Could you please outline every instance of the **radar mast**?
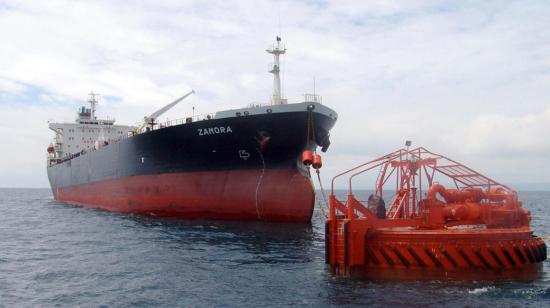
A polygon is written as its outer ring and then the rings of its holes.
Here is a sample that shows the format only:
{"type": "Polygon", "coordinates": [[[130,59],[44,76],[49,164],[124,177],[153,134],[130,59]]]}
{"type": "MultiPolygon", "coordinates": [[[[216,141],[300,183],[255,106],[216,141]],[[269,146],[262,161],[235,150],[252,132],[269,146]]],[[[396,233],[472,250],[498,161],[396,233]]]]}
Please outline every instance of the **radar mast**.
{"type": "Polygon", "coordinates": [[[281,37],[277,36],[276,38],[276,42],[271,48],[266,50],[267,53],[273,54],[274,58],[273,66],[269,72],[274,75],[274,79],[272,101],[271,99],[273,105],[286,104],[286,100],[281,98],[281,92],[280,69],[280,65],[279,56],[286,53],[286,48],[281,42],[281,37]]]}
{"type": "Polygon", "coordinates": [[[92,92],[89,93],[90,97],[89,102],[91,106],[91,110],[90,119],[95,120],[96,118],[95,116],[96,106],[98,103],[97,99],[95,98],[100,94],[92,92]]]}

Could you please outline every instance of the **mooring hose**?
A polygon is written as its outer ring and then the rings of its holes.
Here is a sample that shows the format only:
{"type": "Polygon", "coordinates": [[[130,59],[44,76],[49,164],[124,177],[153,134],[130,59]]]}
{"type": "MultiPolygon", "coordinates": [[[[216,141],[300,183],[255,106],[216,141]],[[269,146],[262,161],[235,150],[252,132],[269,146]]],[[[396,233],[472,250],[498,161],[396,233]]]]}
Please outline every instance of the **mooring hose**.
{"type": "Polygon", "coordinates": [[[324,205],[323,204],[320,200],[319,203],[319,205],[323,214],[326,217],[324,218],[328,218],[328,216],[326,212],[325,207],[328,207],[328,203],[324,189],[322,183],[320,176],[320,172],[319,169],[316,169],[317,176],[320,187],[321,193],[323,197],[324,205]]]}

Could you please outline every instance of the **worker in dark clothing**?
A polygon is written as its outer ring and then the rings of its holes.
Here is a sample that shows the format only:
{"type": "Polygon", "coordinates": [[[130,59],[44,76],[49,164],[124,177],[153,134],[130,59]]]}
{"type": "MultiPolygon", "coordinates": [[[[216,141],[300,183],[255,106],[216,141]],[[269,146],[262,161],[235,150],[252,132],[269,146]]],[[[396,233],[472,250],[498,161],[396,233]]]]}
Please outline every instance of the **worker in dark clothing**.
{"type": "Polygon", "coordinates": [[[377,206],[376,210],[376,214],[377,218],[381,219],[385,219],[386,217],[386,209],[384,200],[381,198],[379,198],[378,206],[377,206]]]}
{"type": "Polygon", "coordinates": [[[368,208],[372,213],[376,215],[377,218],[381,219],[385,219],[386,217],[386,212],[385,203],[384,201],[379,195],[375,194],[371,194],[368,199],[368,208]]]}

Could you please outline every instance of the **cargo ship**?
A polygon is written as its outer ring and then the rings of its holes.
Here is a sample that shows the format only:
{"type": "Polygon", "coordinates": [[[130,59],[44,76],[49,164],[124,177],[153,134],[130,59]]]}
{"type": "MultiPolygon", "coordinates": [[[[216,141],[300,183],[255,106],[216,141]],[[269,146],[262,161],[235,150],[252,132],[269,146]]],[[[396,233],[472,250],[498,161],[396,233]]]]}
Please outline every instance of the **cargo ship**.
{"type": "Polygon", "coordinates": [[[146,118],[140,127],[115,125],[115,119],[100,119],[96,116],[97,94],[90,93],[90,108],[80,107],[76,123],[49,123],[49,127],[54,133],[54,139],[48,147],[47,172],[55,201],[74,205],[105,210],[192,219],[250,220],[309,222],[314,208],[315,193],[310,173],[310,166],[303,163],[302,154],[313,154],[319,168],[320,164],[318,151],[326,152],[330,145],[330,131],[337,119],[337,113],[323,104],[321,96],[307,93],[303,102],[289,103],[281,95],[279,56],[287,51],[278,36],[274,45],[266,51],[274,56],[274,62],[269,71],[274,77],[273,93],[269,103],[253,104],[243,108],[228,110],[159,123],[157,119],[163,113],[193,93],[188,93],[146,118]]]}

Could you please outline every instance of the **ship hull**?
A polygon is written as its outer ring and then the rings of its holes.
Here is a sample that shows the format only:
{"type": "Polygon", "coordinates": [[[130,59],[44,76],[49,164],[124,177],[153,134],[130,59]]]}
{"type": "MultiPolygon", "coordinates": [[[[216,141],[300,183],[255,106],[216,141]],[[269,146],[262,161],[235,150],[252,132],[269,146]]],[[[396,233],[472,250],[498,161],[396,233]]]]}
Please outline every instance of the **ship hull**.
{"type": "MultiPolygon", "coordinates": [[[[115,142],[96,150],[48,167],[48,174],[55,200],[80,206],[107,210],[183,218],[205,219],[285,221],[305,222],[311,219],[315,197],[309,171],[301,162],[301,154],[304,150],[327,145],[329,131],[336,120],[325,113],[309,111],[305,109],[291,112],[275,112],[271,110],[266,114],[221,118],[182,124],[157,129],[115,142]]],[[[320,105],[317,109],[326,108],[320,105]]]]}
{"type": "Polygon", "coordinates": [[[306,222],[310,220],[314,202],[314,192],[309,178],[292,169],[264,170],[214,171],[164,174],[135,176],[54,189],[55,199],[80,206],[105,209],[110,211],[129,212],[152,215],[192,219],[251,220],[284,221],[306,222]]]}

